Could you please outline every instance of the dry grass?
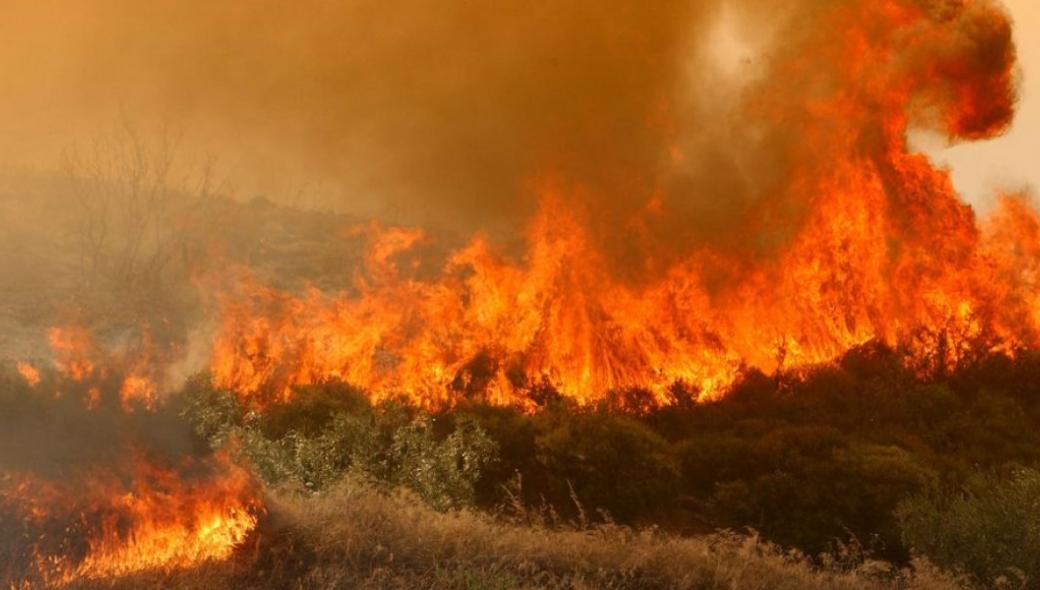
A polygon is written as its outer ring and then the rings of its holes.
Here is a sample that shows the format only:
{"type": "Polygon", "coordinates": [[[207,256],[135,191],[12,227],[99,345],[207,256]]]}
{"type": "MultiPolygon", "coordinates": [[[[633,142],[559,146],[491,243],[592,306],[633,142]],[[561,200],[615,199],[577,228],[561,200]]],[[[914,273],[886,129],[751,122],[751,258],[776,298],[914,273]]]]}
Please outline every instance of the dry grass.
{"type": "Polygon", "coordinates": [[[208,565],[190,572],[144,576],[99,587],[208,589],[213,588],[281,588],[292,589],[405,588],[494,589],[528,588],[619,589],[872,589],[892,588],[930,590],[964,588],[964,584],[941,573],[922,561],[900,571],[877,561],[836,558],[825,568],[813,567],[804,557],[784,552],[754,537],[721,534],[704,537],[683,538],[613,526],[577,530],[505,523],[483,514],[468,512],[436,513],[408,496],[386,497],[359,485],[344,486],[319,498],[272,492],[270,514],[264,528],[228,563],[208,565]]]}

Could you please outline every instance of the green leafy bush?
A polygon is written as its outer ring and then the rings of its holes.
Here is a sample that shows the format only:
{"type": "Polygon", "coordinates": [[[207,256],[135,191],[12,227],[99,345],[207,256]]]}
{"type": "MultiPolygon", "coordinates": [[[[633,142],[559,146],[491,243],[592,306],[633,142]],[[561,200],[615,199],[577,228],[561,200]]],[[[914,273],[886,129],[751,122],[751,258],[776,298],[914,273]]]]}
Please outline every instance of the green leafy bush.
{"type": "Polygon", "coordinates": [[[390,483],[408,488],[416,492],[433,507],[439,509],[457,508],[473,504],[475,498],[474,485],[481,475],[483,468],[494,458],[497,446],[473,419],[464,417],[457,420],[454,431],[441,441],[435,436],[432,419],[425,415],[420,415],[411,422],[395,431],[387,455],[386,478],[390,483]]]}
{"type": "Polygon", "coordinates": [[[536,457],[549,476],[547,488],[550,497],[571,499],[571,489],[578,500],[593,509],[601,509],[624,521],[630,521],[670,506],[675,501],[678,481],[678,465],[665,440],[646,425],[629,416],[597,412],[586,414],[559,414],[542,425],[541,431],[535,438],[536,457]]]}
{"type": "Polygon", "coordinates": [[[449,432],[439,433],[432,415],[392,402],[373,408],[357,389],[342,385],[327,384],[298,389],[291,402],[259,412],[248,412],[228,393],[214,390],[201,380],[192,384],[185,398],[183,413],[194,425],[197,433],[215,447],[231,446],[247,459],[261,479],[272,485],[293,482],[315,491],[327,488],[350,474],[389,488],[400,486],[411,489],[433,507],[441,510],[471,505],[475,498],[475,485],[486,466],[496,459],[497,446],[475,420],[464,416],[456,417],[449,432]]]}
{"type": "Polygon", "coordinates": [[[1007,478],[996,475],[976,475],[961,487],[951,489],[934,486],[903,501],[895,512],[905,543],[915,551],[950,569],[961,569],[973,575],[986,586],[1002,578],[1006,580],[1024,579],[1027,588],[1040,588],[1040,472],[1032,469],[1016,469],[1007,478]]]}

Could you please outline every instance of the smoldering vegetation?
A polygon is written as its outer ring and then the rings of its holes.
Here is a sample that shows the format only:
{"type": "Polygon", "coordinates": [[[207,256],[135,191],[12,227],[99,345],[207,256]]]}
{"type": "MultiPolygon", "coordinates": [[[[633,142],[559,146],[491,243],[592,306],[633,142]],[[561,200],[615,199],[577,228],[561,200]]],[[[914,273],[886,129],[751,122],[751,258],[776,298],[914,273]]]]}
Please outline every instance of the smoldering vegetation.
{"type": "Polygon", "coordinates": [[[120,376],[114,376],[89,383],[79,383],[52,376],[41,382],[38,389],[31,388],[15,373],[6,375],[0,402],[3,409],[0,425],[4,433],[0,446],[0,469],[9,473],[33,472],[48,478],[60,479],[88,466],[99,464],[117,465],[130,460],[138,446],[143,453],[155,452],[164,455],[168,462],[175,462],[177,457],[190,457],[200,449],[190,430],[171,411],[126,413],[121,409],[118,396],[120,376]],[[91,388],[106,392],[103,399],[98,399],[95,411],[85,412],[84,405],[91,395],[91,388]]]}
{"type": "Polygon", "coordinates": [[[193,547],[200,526],[209,526],[210,534],[221,535],[220,527],[205,521],[228,506],[247,505],[252,480],[220,459],[169,404],[149,408],[120,399],[122,374],[117,367],[106,367],[78,381],[48,370],[30,385],[22,375],[13,372],[0,375],[0,426],[4,433],[0,448],[0,574],[6,585],[29,588],[62,586],[84,572],[94,571],[93,577],[121,568],[105,561],[147,559],[129,552],[120,558],[120,545],[138,543],[160,557],[175,560],[208,550],[200,543],[193,547]],[[171,537],[157,542],[165,534],[171,537]]]}
{"type": "MultiPolygon", "coordinates": [[[[341,254],[355,247],[339,235],[356,219],[303,212],[258,199],[244,205],[218,193],[203,167],[178,168],[174,136],[160,133],[145,140],[123,125],[88,147],[69,151],[59,172],[4,169],[0,210],[5,228],[0,264],[6,277],[0,308],[0,355],[5,359],[0,394],[0,551],[4,584],[56,586],[83,568],[118,571],[103,560],[118,560],[120,543],[158,544],[144,552],[176,560],[208,551],[194,535],[212,525],[213,516],[251,518],[255,493],[249,475],[226,462],[197,436],[168,395],[203,365],[208,344],[196,334],[208,316],[209,294],[204,285],[225,284],[215,270],[246,269],[293,289],[308,282],[336,284],[341,254]],[[222,503],[240,512],[220,514],[222,503]],[[159,542],[163,535],[184,536],[159,542]]],[[[132,552],[121,558],[132,563],[132,552]]]]}
{"type": "Polygon", "coordinates": [[[0,214],[5,231],[0,236],[0,265],[6,277],[0,302],[0,320],[4,327],[0,348],[7,360],[49,360],[51,351],[46,339],[50,327],[76,325],[100,336],[104,346],[127,349],[138,347],[145,331],[162,354],[184,352],[188,333],[208,316],[211,294],[248,272],[282,287],[296,289],[307,283],[334,290],[347,284],[351,260],[359,255],[359,243],[345,235],[347,229],[361,221],[357,218],[278,205],[260,196],[243,203],[230,198],[216,173],[198,162],[184,162],[183,150],[166,131],[141,132],[121,123],[100,134],[91,146],[67,150],[61,169],[51,172],[7,168],[0,175],[0,214]]]}

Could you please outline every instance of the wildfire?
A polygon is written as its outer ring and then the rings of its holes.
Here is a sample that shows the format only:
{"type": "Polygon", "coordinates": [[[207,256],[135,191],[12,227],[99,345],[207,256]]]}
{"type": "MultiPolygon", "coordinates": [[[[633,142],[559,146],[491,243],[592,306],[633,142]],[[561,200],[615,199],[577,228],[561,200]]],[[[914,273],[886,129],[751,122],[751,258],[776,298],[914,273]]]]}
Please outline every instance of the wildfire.
{"type": "Polygon", "coordinates": [[[136,457],[128,473],[104,469],[91,469],[58,483],[29,476],[16,477],[0,488],[0,501],[6,506],[16,506],[26,529],[39,532],[39,540],[25,550],[47,586],[59,586],[81,579],[105,579],[150,570],[169,570],[194,566],[203,561],[225,559],[255,526],[259,505],[252,493],[251,481],[246,473],[222,458],[210,465],[183,465],[176,469],[159,466],[144,457],[136,457]],[[202,470],[195,481],[186,480],[183,473],[202,470]]]}
{"type": "MultiPolygon", "coordinates": [[[[402,395],[423,406],[443,406],[474,394],[495,403],[531,406],[531,391],[546,384],[583,405],[602,399],[611,390],[646,387],[659,403],[667,403],[669,386],[682,381],[701,399],[721,395],[745,366],[774,370],[830,361],[853,347],[875,339],[905,351],[907,362],[924,371],[950,370],[974,356],[1038,343],[1037,216],[1023,198],[1006,197],[995,214],[980,224],[954,191],[949,174],[907,147],[909,126],[930,126],[960,140],[990,137],[1005,130],[1012,114],[1014,49],[1006,16],[989,2],[969,1],[938,10],[910,0],[842,4],[821,16],[820,37],[805,40],[807,51],[778,63],[751,110],[766,125],[796,125],[801,140],[785,149],[791,165],[785,184],[763,198],[738,232],[789,236],[767,255],[703,248],[671,264],[653,280],[624,281],[602,247],[613,238],[595,231],[596,198],[576,182],[544,182],[540,210],[528,227],[524,255],[511,258],[482,235],[449,256],[437,278],[421,277],[400,262],[419,256],[424,236],[415,230],[369,226],[366,260],[350,292],[333,295],[311,289],[299,296],[248,282],[226,298],[211,367],[215,383],[258,405],[288,399],[294,386],[336,379],[365,387],[375,400],[402,395]]],[[[658,189],[651,186],[634,227],[651,228],[666,213],[658,189]]]]}
{"type": "MultiPolygon", "coordinates": [[[[171,571],[229,557],[256,525],[263,508],[252,477],[225,454],[201,455],[188,453],[164,439],[173,435],[171,420],[155,415],[161,410],[154,378],[160,368],[148,346],[131,348],[114,355],[81,327],[51,329],[50,336],[58,375],[46,382],[58,392],[53,396],[32,396],[25,404],[46,404],[45,412],[53,420],[75,420],[87,422],[74,436],[85,437],[83,447],[100,446],[95,437],[108,438],[104,448],[85,454],[86,460],[69,461],[62,450],[16,469],[0,471],[0,549],[9,562],[0,566],[0,579],[23,580],[22,587],[58,587],[89,579],[104,580],[146,571],[171,571]],[[154,437],[149,430],[158,424],[167,431],[154,437]],[[82,392],[82,397],[68,396],[68,392],[82,392]],[[62,466],[56,474],[51,463],[62,466]]],[[[40,372],[25,362],[17,367],[29,386],[40,390],[40,372]]],[[[17,400],[7,400],[8,407],[17,407],[17,400]]],[[[45,448],[51,441],[38,441],[45,448]]]]}
{"type": "MultiPolygon", "coordinates": [[[[296,386],[339,380],[363,387],[375,401],[402,397],[419,406],[440,408],[471,398],[533,410],[550,389],[580,405],[596,404],[619,390],[642,390],[645,404],[673,404],[680,393],[699,401],[721,396],[748,367],[777,372],[831,361],[855,347],[875,340],[900,351],[907,364],[925,376],[950,371],[985,355],[1040,346],[1040,216],[1024,196],[1004,195],[993,213],[982,220],[955,192],[949,172],[908,147],[908,130],[925,127],[954,141],[993,137],[1007,129],[1013,113],[1015,52],[1007,16],[990,1],[862,0],[813,4],[813,21],[775,62],[743,106],[748,125],[776,141],[783,170],[729,227],[732,240],[690,240],[679,253],[665,231],[675,229],[672,207],[685,197],[669,181],[694,159],[667,131],[660,145],[660,176],[635,179],[630,217],[619,221],[605,212],[604,186],[561,164],[535,171],[539,208],[526,224],[519,253],[480,233],[430,266],[432,237],[419,229],[366,224],[347,232],[366,241],[363,261],[343,292],[282,292],[248,277],[224,292],[209,366],[215,386],[231,390],[254,409],[290,400],[296,386]]],[[[55,384],[54,396],[31,396],[89,417],[119,433],[110,455],[90,463],[0,473],[0,534],[0,546],[48,586],[182,567],[229,557],[256,525],[262,507],[250,476],[224,456],[166,452],[148,427],[163,408],[160,352],[146,335],[131,345],[111,346],[79,325],[50,331],[56,377],[22,361],[16,370],[35,393],[55,384]]],[[[647,125],[670,129],[673,106],[655,103],[647,125]]]]}
{"type": "Polygon", "coordinates": [[[153,410],[158,400],[155,373],[161,364],[154,358],[155,350],[147,334],[132,346],[125,346],[120,349],[109,349],[99,344],[89,330],[81,326],[53,327],[48,333],[55,367],[69,381],[89,385],[86,391],[86,406],[94,410],[102,401],[102,391],[106,389],[117,389],[120,403],[125,411],[132,411],[136,406],[153,410]],[[116,379],[120,382],[113,387],[111,379],[116,379]]]}

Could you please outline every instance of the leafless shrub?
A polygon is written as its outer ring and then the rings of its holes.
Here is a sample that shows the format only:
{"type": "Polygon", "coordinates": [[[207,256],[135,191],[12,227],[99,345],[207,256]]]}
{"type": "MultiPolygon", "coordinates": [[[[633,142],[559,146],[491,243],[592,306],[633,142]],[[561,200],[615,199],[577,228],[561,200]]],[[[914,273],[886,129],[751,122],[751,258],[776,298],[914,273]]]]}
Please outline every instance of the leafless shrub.
{"type": "Polygon", "coordinates": [[[179,161],[180,134],[163,127],[152,139],[147,139],[124,118],[110,133],[97,137],[88,147],[67,150],[64,159],[64,170],[70,183],[75,217],[72,239],[78,251],[81,286],[85,291],[114,290],[123,296],[146,293],[152,295],[159,292],[164,283],[163,278],[174,271],[184,247],[183,219],[186,208],[214,194],[212,167],[208,164],[193,171],[179,161]]]}

